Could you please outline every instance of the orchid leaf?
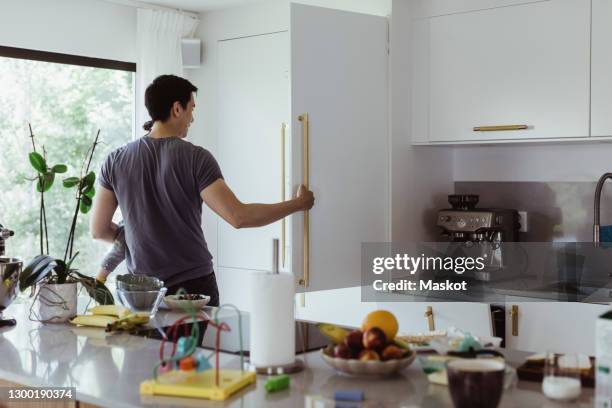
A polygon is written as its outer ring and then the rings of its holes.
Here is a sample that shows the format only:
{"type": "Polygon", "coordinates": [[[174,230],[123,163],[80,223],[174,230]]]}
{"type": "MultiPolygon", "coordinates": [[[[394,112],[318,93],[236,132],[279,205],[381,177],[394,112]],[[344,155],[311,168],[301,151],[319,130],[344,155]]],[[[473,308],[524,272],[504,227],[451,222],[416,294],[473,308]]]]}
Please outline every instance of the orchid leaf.
{"type": "Polygon", "coordinates": [[[55,173],[65,173],[67,170],[67,166],[63,164],[58,164],[52,167],[52,171],[55,173]]]}
{"type": "Polygon", "coordinates": [[[84,286],[89,296],[93,298],[98,304],[105,305],[114,304],[114,299],[109,289],[101,282],[97,280],[92,277],[85,275],[76,271],[72,271],[72,274],[77,275],[79,278],[80,283],[84,286]]]}
{"type": "Polygon", "coordinates": [[[46,278],[57,265],[56,260],[47,255],[38,255],[24,268],[19,278],[19,286],[21,291],[22,291],[46,278]]]}
{"type": "Polygon", "coordinates": [[[42,155],[36,152],[33,152],[29,153],[29,159],[32,166],[35,170],[42,174],[43,174],[48,171],[47,170],[47,165],[45,160],[42,155]]]}
{"type": "Polygon", "coordinates": [[[80,179],[77,177],[71,177],[64,179],[63,182],[64,187],[69,188],[76,186],[78,183],[79,185],[80,179]]]}
{"type": "Polygon", "coordinates": [[[39,178],[37,185],[37,191],[40,192],[46,192],[50,189],[54,182],[55,177],[55,173],[51,172],[46,172],[40,177],[39,178]],[[41,184],[41,180],[43,184],[42,186],[41,184]]]}

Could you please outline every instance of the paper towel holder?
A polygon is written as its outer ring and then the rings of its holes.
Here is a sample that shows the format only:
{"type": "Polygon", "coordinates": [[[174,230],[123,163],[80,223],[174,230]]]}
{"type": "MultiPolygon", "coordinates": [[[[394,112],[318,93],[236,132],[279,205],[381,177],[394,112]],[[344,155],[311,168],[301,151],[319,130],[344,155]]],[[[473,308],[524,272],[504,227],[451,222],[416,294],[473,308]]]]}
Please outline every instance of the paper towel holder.
{"type": "Polygon", "coordinates": [[[267,367],[265,366],[260,367],[250,364],[250,362],[245,362],[245,370],[252,371],[262,375],[271,375],[292,374],[297,373],[303,370],[305,366],[303,360],[296,358],[294,362],[290,364],[277,366],[271,366],[267,367]]]}

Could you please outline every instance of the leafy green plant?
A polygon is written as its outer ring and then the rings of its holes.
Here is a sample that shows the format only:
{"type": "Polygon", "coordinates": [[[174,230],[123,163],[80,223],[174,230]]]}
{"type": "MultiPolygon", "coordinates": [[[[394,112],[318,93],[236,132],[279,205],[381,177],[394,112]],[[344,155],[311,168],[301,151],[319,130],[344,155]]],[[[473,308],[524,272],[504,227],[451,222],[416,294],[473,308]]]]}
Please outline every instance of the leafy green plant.
{"type": "Polygon", "coordinates": [[[105,285],[91,277],[87,276],[72,268],[72,264],[79,253],[73,253],[76,227],[79,213],[86,214],[91,210],[95,193],[96,172],[90,171],[90,166],[99,138],[99,129],[82,165],[79,176],[68,177],[63,180],[63,186],[68,189],[75,189],[75,208],[72,219],[63,259],[57,259],[49,255],[48,230],[46,219],[45,193],[53,186],[56,174],[66,173],[68,169],[64,164],[48,166],[44,145],[42,149],[43,155],[36,148],[35,138],[30,125],[30,136],[33,150],[29,155],[29,160],[37,175],[31,180],[36,182],[36,188],[40,195],[39,227],[40,233],[40,253],[25,267],[20,276],[20,290],[24,290],[46,279],[45,283],[54,283],[59,284],[79,282],[83,285],[90,296],[97,302],[101,304],[113,304],[114,300],[112,295],[105,285]]]}

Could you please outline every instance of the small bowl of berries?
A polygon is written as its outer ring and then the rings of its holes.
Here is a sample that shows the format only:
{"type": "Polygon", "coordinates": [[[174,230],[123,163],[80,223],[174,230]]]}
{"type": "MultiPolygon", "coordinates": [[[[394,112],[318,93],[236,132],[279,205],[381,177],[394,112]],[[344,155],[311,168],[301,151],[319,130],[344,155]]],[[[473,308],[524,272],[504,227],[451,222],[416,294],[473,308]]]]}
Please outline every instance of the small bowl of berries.
{"type": "Polygon", "coordinates": [[[176,294],[174,295],[168,295],[164,297],[164,302],[168,308],[177,311],[184,312],[188,312],[194,310],[199,311],[206,305],[210,302],[211,297],[206,295],[198,294],[176,294]]]}

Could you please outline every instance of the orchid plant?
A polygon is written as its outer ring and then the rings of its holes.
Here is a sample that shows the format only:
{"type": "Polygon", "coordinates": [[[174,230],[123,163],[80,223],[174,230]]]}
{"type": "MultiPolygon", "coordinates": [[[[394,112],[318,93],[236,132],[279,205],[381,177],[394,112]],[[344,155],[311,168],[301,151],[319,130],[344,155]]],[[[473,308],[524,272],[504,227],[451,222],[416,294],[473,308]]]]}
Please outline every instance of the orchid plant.
{"type": "Polygon", "coordinates": [[[79,175],[63,179],[63,186],[67,189],[74,189],[75,207],[63,258],[59,259],[49,255],[48,230],[46,216],[45,193],[52,188],[57,174],[65,174],[69,168],[64,164],[50,165],[44,147],[37,149],[35,138],[30,125],[29,127],[32,150],[29,154],[29,161],[36,172],[36,176],[30,180],[36,183],[36,190],[40,194],[39,223],[40,253],[29,262],[20,275],[20,290],[22,291],[39,283],[46,283],[61,284],[78,282],[82,284],[90,296],[99,304],[114,304],[113,295],[103,283],[72,268],[73,263],[79,253],[74,251],[75,230],[79,213],[86,214],[91,210],[95,191],[96,173],[90,170],[91,162],[99,140],[100,130],[99,130],[82,163],[79,175]]]}

